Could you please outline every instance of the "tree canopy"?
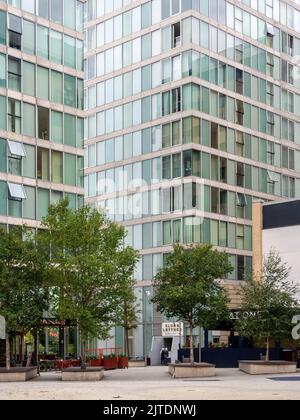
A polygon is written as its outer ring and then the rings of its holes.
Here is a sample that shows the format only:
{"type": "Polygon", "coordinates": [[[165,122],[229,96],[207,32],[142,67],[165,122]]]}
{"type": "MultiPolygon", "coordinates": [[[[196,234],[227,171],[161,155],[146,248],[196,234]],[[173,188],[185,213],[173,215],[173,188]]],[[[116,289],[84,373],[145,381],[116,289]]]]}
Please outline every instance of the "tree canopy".
{"type": "Polygon", "coordinates": [[[265,260],[262,274],[260,278],[250,278],[248,282],[241,288],[240,293],[242,301],[241,313],[252,313],[254,316],[242,316],[237,323],[236,327],[240,334],[245,337],[260,340],[266,340],[267,346],[266,358],[269,360],[269,343],[270,339],[283,339],[291,337],[292,323],[293,316],[299,313],[300,308],[299,303],[296,297],[297,287],[289,280],[290,268],[282,260],[278,253],[272,250],[265,260]]]}
{"type": "Polygon", "coordinates": [[[229,262],[228,256],[226,253],[215,250],[209,245],[202,245],[186,247],[180,245],[176,245],[173,252],[168,256],[165,267],[159,271],[154,281],[154,285],[155,295],[152,301],[158,305],[158,310],[165,314],[170,319],[174,318],[182,322],[187,322],[190,327],[191,360],[193,364],[193,346],[192,339],[193,329],[198,326],[205,328],[215,328],[219,321],[224,320],[228,318],[227,297],[221,283],[216,280],[225,278],[233,269],[229,262]]]}
{"type": "MultiPolygon", "coordinates": [[[[32,236],[23,228],[13,228],[8,232],[0,227],[0,233],[1,237],[0,244],[0,312],[6,321],[7,349],[7,353],[9,353],[9,337],[18,334],[25,334],[30,331],[37,332],[42,326],[42,321],[44,314],[49,308],[49,286],[44,270],[44,260],[42,255],[38,251],[36,245],[34,236],[32,236]]],[[[9,369],[9,354],[7,354],[7,366],[9,369]]]]}
{"type": "Polygon", "coordinates": [[[43,220],[44,232],[41,239],[43,243],[47,243],[51,249],[50,270],[55,281],[55,294],[56,298],[55,307],[59,317],[63,319],[77,320],[80,330],[82,339],[86,340],[90,337],[102,339],[107,339],[111,328],[118,321],[118,310],[123,301],[123,294],[127,293],[128,285],[132,278],[138,254],[131,248],[124,245],[125,237],[124,228],[112,222],[102,213],[88,206],[72,211],[66,200],[50,207],[48,216],[43,220]]]}

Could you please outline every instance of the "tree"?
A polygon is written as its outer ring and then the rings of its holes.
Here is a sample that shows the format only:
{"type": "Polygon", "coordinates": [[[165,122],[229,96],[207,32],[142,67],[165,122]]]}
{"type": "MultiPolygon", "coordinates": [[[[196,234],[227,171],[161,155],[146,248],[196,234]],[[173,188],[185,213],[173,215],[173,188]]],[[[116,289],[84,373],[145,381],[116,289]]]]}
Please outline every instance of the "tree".
{"type": "Polygon", "coordinates": [[[226,275],[232,271],[232,267],[229,262],[227,254],[214,250],[208,245],[204,245],[185,247],[180,245],[176,245],[173,252],[168,257],[165,267],[159,271],[154,281],[155,296],[152,301],[158,305],[158,310],[165,314],[167,317],[176,319],[188,323],[190,330],[190,359],[192,364],[194,364],[193,330],[196,326],[207,328],[215,328],[218,321],[228,318],[227,297],[221,285],[216,279],[221,279],[226,277],[226,275]]]}
{"type": "Polygon", "coordinates": [[[108,338],[111,327],[115,325],[119,308],[122,303],[122,293],[133,274],[137,256],[131,248],[124,246],[125,232],[122,227],[108,220],[104,214],[87,206],[74,211],[69,208],[68,200],[64,200],[56,205],[50,207],[48,216],[43,220],[44,233],[41,239],[51,247],[51,262],[50,269],[56,282],[55,294],[56,298],[55,306],[58,316],[62,319],[77,320],[82,340],[81,351],[82,368],[85,368],[85,343],[91,337],[104,340],[108,338]]]}
{"type": "Polygon", "coordinates": [[[0,241],[0,312],[6,321],[6,368],[10,370],[10,341],[13,336],[21,334],[25,334],[31,331],[36,332],[42,327],[42,321],[44,312],[48,310],[49,304],[49,292],[44,274],[44,266],[45,262],[35,243],[34,237],[28,235],[24,228],[17,229],[12,227],[8,233],[4,230],[0,229],[1,240],[0,241]]]}
{"type": "Polygon", "coordinates": [[[241,316],[237,323],[237,329],[242,336],[252,339],[253,338],[266,341],[266,360],[270,361],[270,342],[271,338],[282,339],[290,337],[291,333],[291,323],[294,315],[299,313],[299,304],[296,297],[297,287],[289,281],[290,268],[283,262],[278,253],[272,250],[265,260],[261,278],[250,278],[248,283],[241,287],[240,293],[242,301],[242,305],[241,309],[242,313],[251,313],[253,316],[241,316]]]}
{"type": "Polygon", "coordinates": [[[130,356],[129,351],[129,333],[132,329],[136,329],[138,325],[138,315],[140,311],[138,305],[136,301],[136,297],[134,293],[134,280],[132,280],[122,292],[122,302],[120,306],[117,318],[119,320],[117,324],[124,328],[125,338],[125,353],[128,358],[130,356]]]}

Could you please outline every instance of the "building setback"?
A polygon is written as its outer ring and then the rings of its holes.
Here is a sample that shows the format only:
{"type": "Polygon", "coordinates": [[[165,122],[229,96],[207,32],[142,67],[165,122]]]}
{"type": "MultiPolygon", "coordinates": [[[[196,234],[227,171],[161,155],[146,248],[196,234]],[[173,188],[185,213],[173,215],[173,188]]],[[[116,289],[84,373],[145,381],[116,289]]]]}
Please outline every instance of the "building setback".
{"type": "MultiPolygon", "coordinates": [[[[8,229],[25,224],[31,229],[38,229],[42,218],[46,215],[50,204],[56,202],[64,197],[68,197],[73,208],[82,205],[84,196],[83,183],[83,133],[84,129],[83,70],[83,21],[84,1],[76,0],[1,0],[0,5],[0,225],[8,229]]],[[[45,351],[58,351],[53,348],[44,342],[45,351]]]]}
{"type": "MultiPolygon", "coordinates": [[[[234,272],[224,282],[231,298],[231,308],[237,308],[236,287],[252,264],[252,203],[254,199],[270,201],[300,197],[300,69],[297,65],[297,58],[300,54],[300,2],[274,0],[254,2],[244,1],[207,0],[99,1],[88,0],[85,27],[85,94],[87,114],[85,137],[85,185],[87,202],[97,207],[106,208],[110,217],[126,227],[128,244],[140,251],[141,259],[136,272],[136,292],[142,305],[140,325],[133,333],[132,355],[145,355],[162,345],[162,318],[150,304],[152,278],[163,264],[165,255],[171,251],[173,243],[209,243],[229,253],[234,272]]],[[[122,331],[116,329],[115,347],[122,347],[122,331]]]]}

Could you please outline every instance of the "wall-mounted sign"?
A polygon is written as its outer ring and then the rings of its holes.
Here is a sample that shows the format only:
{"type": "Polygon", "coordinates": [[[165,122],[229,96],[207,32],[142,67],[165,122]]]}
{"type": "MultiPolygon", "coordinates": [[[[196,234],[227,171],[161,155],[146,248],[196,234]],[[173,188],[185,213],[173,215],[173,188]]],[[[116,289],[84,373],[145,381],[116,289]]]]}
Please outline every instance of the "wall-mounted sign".
{"type": "Polygon", "coordinates": [[[255,318],[261,317],[262,313],[261,311],[239,311],[232,311],[230,314],[230,319],[231,321],[235,321],[240,319],[244,319],[255,318]]]}
{"type": "Polygon", "coordinates": [[[0,316],[0,339],[3,340],[6,338],[6,329],[5,318],[2,316],[0,316]]]}
{"type": "Polygon", "coordinates": [[[178,323],[163,323],[162,326],[162,336],[165,337],[179,337],[183,335],[183,330],[184,326],[183,323],[176,322],[178,323]]]}

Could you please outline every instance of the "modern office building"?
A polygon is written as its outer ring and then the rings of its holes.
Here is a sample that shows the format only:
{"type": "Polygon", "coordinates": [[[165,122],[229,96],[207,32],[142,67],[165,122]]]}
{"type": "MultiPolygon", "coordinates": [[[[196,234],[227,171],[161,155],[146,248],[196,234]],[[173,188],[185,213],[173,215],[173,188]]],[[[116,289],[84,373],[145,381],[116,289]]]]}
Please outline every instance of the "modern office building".
{"type": "MultiPolygon", "coordinates": [[[[270,201],[300,197],[300,1],[280,0],[241,1],[223,0],[97,0],[87,0],[85,29],[85,105],[87,112],[85,136],[85,180],[87,203],[106,208],[111,218],[127,227],[127,242],[142,253],[136,274],[137,294],[142,306],[140,325],[133,333],[132,354],[139,356],[154,352],[162,345],[162,318],[150,304],[152,279],[175,243],[209,243],[229,253],[234,271],[224,282],[231,298],[231,308],[238,308],[236,287],[252,264],[252,203],[254,199],[270,201]]],[[[115,347],[122,346],[122,331],[116,329],[115,347]]]]}
{"type": "MultiPolygon", "coordinates": [[[[83,70],[83,22],[84,0],[0,0],[0,225],[9,228],[24,224],[33,229],[39,228],[41,219],[47,214],[48,206],[65,196],[69,197],[71,206],[75,208],[83,202],[83,133],[84,129],[83,70]]],[[[58,352],[59,342],[62,333],[57,328],[46,337],[45,351],[58,352]]]]}

